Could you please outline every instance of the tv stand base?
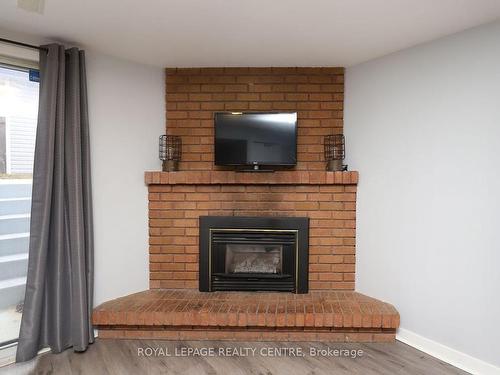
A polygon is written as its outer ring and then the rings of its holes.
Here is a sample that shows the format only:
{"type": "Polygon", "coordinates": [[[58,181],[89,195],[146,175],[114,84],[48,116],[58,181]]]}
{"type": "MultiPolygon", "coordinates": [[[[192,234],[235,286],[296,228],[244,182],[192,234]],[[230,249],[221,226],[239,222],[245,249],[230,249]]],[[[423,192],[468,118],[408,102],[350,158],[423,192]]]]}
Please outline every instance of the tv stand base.
{"type": "Polygon", "coordinates": [[[248,172],[253,173],[257,172],[266,173],[274,173],[275,171],[276,170],[268,169],[240,169],[242,170],[237,170],[237,172],[248,172]]]}

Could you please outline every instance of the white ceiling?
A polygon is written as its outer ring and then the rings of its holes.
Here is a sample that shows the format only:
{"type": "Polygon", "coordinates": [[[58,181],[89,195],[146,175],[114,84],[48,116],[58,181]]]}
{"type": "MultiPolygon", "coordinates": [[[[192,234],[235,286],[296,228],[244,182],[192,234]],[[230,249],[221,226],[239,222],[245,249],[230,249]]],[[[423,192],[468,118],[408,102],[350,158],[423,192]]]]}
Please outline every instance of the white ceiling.
{"type": "Polygon", "coordinates": [[[15,0],[0,0],[0,26],[7,30],[26,33],[91,48],[115,56],[151,65],[177,67],[218,66],[349,66],[408,47],[500,18],[500,0],[45,0],[45,10],[43,15],[18,9],[15,0]]]}

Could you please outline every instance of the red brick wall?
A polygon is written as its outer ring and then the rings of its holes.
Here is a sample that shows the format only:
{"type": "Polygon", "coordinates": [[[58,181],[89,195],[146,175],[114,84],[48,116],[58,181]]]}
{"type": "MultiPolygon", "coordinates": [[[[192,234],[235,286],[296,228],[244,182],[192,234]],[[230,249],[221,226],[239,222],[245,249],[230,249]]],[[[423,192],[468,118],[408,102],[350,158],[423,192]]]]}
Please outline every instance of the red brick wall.
{"type": "Polygon", "coordinates": [[[198,216],[205,215],[273,216],[308,216],[310,220],[310,289],[330,289],[353,290],[355,266],[355,208],[357,173],[329,174],[324,172],[323,147],[323,135],[343,133],[343,110],[344,68],[192,68],[186,69],[166,69],[167,134],[182,136],[183,154],[180,169],[186,171],[201,171],[196,173],[147,174],[146,179],[149,186],[150,247],[150,288],[198,288],[198,216]],[[233,181],[220,181],[226,174],[208,175],[210,170],[219,169],[214,166],[213,139],[214,130],[213,115],[214,111],[298,111],[298,163],[296,169],[303,172],[284,172],[272,174],[280,181],[263,181],[264,175],[255,176],[259,184],[247,183],[246,179],[253,176],[228,176],[233,181]]]}
{"type": "Polygon", "coordinates": [[[298,159],[297,170],[324,170],[322,141],[324,135],[343,133],[344,68],[333,68],[210,68],[166,69],[166,86],[167,134],[183,136],[183,155],[180,167],[183,170],[204,170],[215,169],[213,147],[213,111],[298,111],[298,159]]]}
{"type": "Polygon", "coordinates": [[[198,271],[199,235],[198,217],[204,215],[269,216],[308,216],[310,220],[310,254],[309,281],[310,289],[354,289],[355,255],[355,213],[356,185],[185,185],[149,185],[150,246],[150,288],[198,288],[198,271]]]}

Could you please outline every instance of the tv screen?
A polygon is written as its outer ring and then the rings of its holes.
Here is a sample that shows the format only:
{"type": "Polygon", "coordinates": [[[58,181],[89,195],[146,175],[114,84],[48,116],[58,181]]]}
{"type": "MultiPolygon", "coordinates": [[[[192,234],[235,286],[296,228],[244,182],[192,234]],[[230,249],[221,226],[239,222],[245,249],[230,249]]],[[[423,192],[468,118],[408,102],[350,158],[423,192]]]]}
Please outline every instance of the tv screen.
{"type": "Polygon", "coordinates": [[[215,165],[250,165],[291,166],[296,164],[297,113],[261,113],[221,112],[215,114],[215,165]]]}

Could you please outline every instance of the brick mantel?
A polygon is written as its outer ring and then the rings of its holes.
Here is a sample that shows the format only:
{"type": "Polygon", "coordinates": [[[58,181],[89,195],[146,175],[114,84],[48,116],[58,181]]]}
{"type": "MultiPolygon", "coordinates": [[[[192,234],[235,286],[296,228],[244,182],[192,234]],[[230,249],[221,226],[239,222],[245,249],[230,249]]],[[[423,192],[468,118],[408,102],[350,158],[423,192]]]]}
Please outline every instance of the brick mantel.
{"type": "Polygon", "coordinates": [[[273,173],[250,173],[230,171],[190,171],[168,172],[161,172],[147,171],[145,174],[145,184],[150,185],[158,184],[173,185],[179,184],[186,185],[206,185],[215,184],[219,185],[230,184],[255,185],[286,185],[295,184],[306,185],[310,184],[317,185],[356,185],[358,182],[358,171],[337,172],[315,171],[277,171],[273,173]]]}

